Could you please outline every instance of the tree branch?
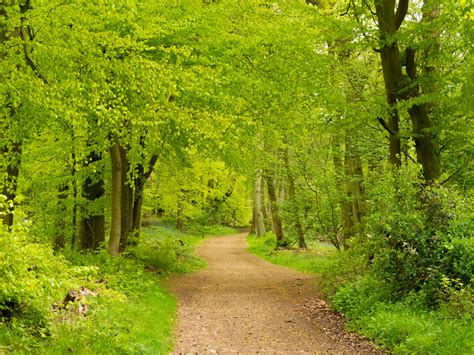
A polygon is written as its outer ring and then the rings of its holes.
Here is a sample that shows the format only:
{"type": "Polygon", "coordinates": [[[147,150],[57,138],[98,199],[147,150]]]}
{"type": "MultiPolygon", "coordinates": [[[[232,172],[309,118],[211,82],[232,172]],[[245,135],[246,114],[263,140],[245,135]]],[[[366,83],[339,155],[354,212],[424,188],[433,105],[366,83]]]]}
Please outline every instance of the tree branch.
{"type": "Polygon", "coordinates": [[[408,10],[409,0],[399,0],[399,2],[395,15],[395,30],[399,29],[404,20],[408,10]]]}
{"type": "MultiPolygon", "coordinates": [[[[25,29],[25,23],[26,19],[25,16],[21,16],[21,23],[19,27],[20,37],[22,41],[22,45],[24,57],[27,64],[34,72],[39,79],[45,84],[49,84],[45,77],[41,74],[30,56],[27,41],[28,41],[27,36],[25,29]]],[[[24,14],[31,8],[30,0],[26,0],[20,7],[21,13],[24,14]]]]}
{"type": "Polygon", "coordinates": [[[382,126],[391,136],[395,136],[396,134],[389,126],[387,122],[382,118],[381,117],[377,117],[378,122],[382,125],[382,126]]]}
{"type": "Polygon", "coordinates": [[[466,167],[469,165],[467,164],[465,164],[459,168],[447,178],[440,183],[440,185],[443,185],[449,181],[458,174],[466,167]]]}
{"type": "Polygon", "coordinates": [[[152,172],[153,172],[154,167],[158,158],[158,154],[153,154],[148,165],[148,169],[144,175],[145,182],[150,177],[152,172]]]}

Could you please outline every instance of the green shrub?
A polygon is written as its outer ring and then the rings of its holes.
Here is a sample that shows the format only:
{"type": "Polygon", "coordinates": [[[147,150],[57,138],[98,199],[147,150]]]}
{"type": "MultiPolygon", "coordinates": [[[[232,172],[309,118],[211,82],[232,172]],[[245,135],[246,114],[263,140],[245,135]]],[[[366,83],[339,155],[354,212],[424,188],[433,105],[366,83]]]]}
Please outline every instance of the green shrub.
{"type": "Polygon", "coordinates": [[[65,259],[54,255],[51,248],[41,244],[33,243],[29,241],[25,230],[17,229],[10,233],[0,227],[0,313],[1,321],[12,329],[43,335],[49,334],[49,322],[51,306],[54,302],[62,299],[68,289],[77,286],[77,281],[66,272],[71,267],[65,259]]]}
{"type": "Polygon", "coordinates": [[[333,304],[338,311],[352,318],[356,318],[370,312],[377,307],[377,304],[389,302],[392,290],[386,282],[369,275],[365,275],[356,279],[355,281],[347,283],[339,288],[332,298],[333,304]]]}

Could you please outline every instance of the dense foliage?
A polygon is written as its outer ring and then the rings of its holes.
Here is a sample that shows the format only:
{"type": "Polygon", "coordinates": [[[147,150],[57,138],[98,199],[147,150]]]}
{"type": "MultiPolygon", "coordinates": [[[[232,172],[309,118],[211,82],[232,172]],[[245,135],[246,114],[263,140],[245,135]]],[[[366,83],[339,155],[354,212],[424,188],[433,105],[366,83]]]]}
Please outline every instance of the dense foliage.
{"type": "Polygon", "coordinates": [[[232,227],[251,225],[251,231],[259,236],[273,230],[276,248],[309,248],[316,240],[331,244],[338,250],[339,274],[331,279],[335,306],[347,314],[365,309],[364,298],[353,302],[356,292],[383,303],[416,304],[421,310],[445,309],[471,316],[474,266],[474,231],[472,162],[474,137],[472,127],[473,63],[471,54],[474,14],[471,1],[398,0],[312,0],[176,1],[106,0],[82,1],[13,0],[0,2],[0,181],[1,252],[0,310],[3,324],[47,337],[50,322],[46,306],[68,289],[82,284],[73,276],[88,271],[73,266],[78,251],[85,254],[83,266],[94,264],[87,254],[119,256],[113,263],[128,265],[126,257],[177,272],[182,250],[173,240],[151,240],[141,234],[141,226],[160,219],[183,231],[218,222],[232,227]]]}

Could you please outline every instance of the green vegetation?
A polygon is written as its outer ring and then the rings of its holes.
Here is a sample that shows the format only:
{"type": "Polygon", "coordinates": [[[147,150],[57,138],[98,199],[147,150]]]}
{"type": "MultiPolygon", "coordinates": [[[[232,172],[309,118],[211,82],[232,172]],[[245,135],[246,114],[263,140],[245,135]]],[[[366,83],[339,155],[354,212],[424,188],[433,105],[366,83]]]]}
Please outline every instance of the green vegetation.
{"type": "MultiPolygon", "coordinates": [[[[172,273],[190,272],[206,266],[204,262],[193,254],[193,247],[203,240],[207,234],[194,235],[182,233],[171,227],[156,223],[144,230],[141,244],[124,255],[114,259],[106,253],[83,254],[73,251],[66,252],[64,257],[55,257],[50,248],[26,241],[27,231],[19,232],[13,243],[6,232],[1,235],[2,277],[0,282],[2,310],[2,317],[9,319],[0,327],[0,350],[8,352],[89,353],[167,353],[173,349],[173,330],[176,308],[175,298],[162,286],[166,277],[172,273]],[[50,310],[53,304],[59,304],[70,289],[78,290],[81,286],[96,293],[95,297],[89,295],[64,309],[50,310]],[[88,309],[85,315],[79,314],[78,309],[81,303],[87,304],[88,309]],[[11,280],[21,280],[20,284],[11,280]]],[[[213,232],[231,229],[218,226],[206,228],[213,232]]]]}
{"type": "Polygon", "coordinates": [[[273,233],[267,233],[265,236],[257,237],[250,235],[247,239],[249,246],[248,250],[253,253],[273,263],[280,265],[289,267],[305,273],[320,273],[331,264],[336,251],[334,246],[314,241],[308,243],[309,250],[289,249],[275,250],[275,237],[273,233]]]}
{"type": "MultiPolygon", "coordinates": [[[[381,319],[399,313],[428,327],[439,317],[444,325],[433,326],[433,332],[462,333],[442,327],[470,324],[474,283],[474,175],[472,171],[474,151],[473,111],[474,87],[472,48],[474,11],[473,0],[284,0],[272,2],[261,0],[191,0],[169,1],[113,0],[0,0],[0,256],[0,315],[3,344],[43,344],[54,341],[59,330],[51,327],[49,307],[72,288],[103,289],[103,298],[90,297],[92,305],[127,303],[126,313],[155,300],[150,293],[167,297],[143,270],[145,265],[154,273],[187,272],[204,266],[191,254],[191,246],[207,234],[222,234],[211,225],[248,227],[259,237],[272,230],[277,240],[270,242],[254,241],[253,250],[269,259],[307,271],[321,271],[328,295],[333,296],[335,307],[352,316],[354,327],[359,326],[391,347],[416,351],[412,342],[436,343],[420,331],[412,336],[402,329],[395,340],[382,333],[385,324],[416,324],[381,319]],[[140,230],[157,219],[197,237],[173,237],[174,233],[162,225],[140,230]],[[297,245],[312,252],[277,251],[297,245]],[[99,287],[94,282],[102,278],[107,282],[99,287]]],[[[104,331],[110,342],[126,337],[119,306],[109,317],[99,311],[93,316],[110,325],[104,331]]],[[[103,331],[82,319],[73,325],[98,329],[75,333],[68,341],[82,343],[103,331]]],[[[162,309],[172,313],[172,303],[162,309]]]]}
{"type": "Polygon", "coordinates": [[[351,256],[346,253],[337,252],[334,247],[329,247],[316,241],[311,243],[309,250],[292,249],[288,250],[275,250],[276,238],[270,233],[261,237],[249,236],[247,240],[249,245],[249,251],[273,263],[304,272],[319,274],[318,284],[324,290],[334,308],[348,317],[348,328],[373,339],[379,344],[397,353],[435,353],[444,354],[457,353],[461,354],[470,353],[474,347],[473,300],[471,295],[459,285],[452,285],[445,279],[437,288],[447,301],[439,309],[433,310],[426,309],[423,296],[415,293],[410,294],[399,302],[394,295],[394,285],[369,274],[358,276],[357,263],[354,259],[355,253],[351,256]]]}

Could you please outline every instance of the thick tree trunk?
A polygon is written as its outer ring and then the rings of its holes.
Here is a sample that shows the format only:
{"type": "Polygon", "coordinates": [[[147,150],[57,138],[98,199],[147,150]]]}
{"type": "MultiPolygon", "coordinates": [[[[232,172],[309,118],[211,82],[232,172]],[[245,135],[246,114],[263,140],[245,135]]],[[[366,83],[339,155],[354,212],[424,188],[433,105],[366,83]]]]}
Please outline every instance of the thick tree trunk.
{"type": "MultiPolygon", "coordinates": [[[[422,167],[423,176],[427,185],[433,184],[440,175],[440,156],[438,143],[433,133],[433,118],[435,111],[435,103],[423,103],[421,104],[414,104],[409,110],[410,117],[412,121],[413,129],[413,138],[415,142],[417,161],[422,167]]],[[[427,49],[422,53],[424,58],[423,62],[426,63],[422,68],[423,74],[428,80],[421,86],[417,84],[418,78],[418,70],[415,59],[416,51],[412,48],[407,48],[406,53],[406,69],[408,77],[412,80],[413,84],[408,96],[410,98],[414,98],[418,97],[422,94],[432,94],[437,91],[436,78],[435,79],[436,70],[432,62],[438,56],[439,46],[439,33],[435,30],[431,30],[424,40],[431,45],[426,46],[427,49]]],[[[425,1],[423,7],[423,22],[429,25],[438,15],[438,4],[425,1]]]]}
{"type": "MultiPolygon", "coordinates": [[[[96,203],[104,196],[105,192],[104,183],[102,175],[102,171],[98,173],[90,173],[83,183],[82,192],[83,197],[88,201],[87,203],[86,210],[82,212],[82,216],[79,223],[79,234],[80,246],[82,250],[86,250],[90,249],[95,250],[99,248],[100,244],[105,241],[105,218],[103,209],[97,211],[97,207],[91,208],[96,203]]],[[[93,163],[99,162],[102,158],[100,154],[92,152],[88,156],[86,166],[93,163]]]]}
{"type": "Polygon", "coordinates": [[[276,236],[277,242],[277,247],[284,246],[284,236],[281,218],[279,215],[277,197],[274,184],[274,174],[268,172],[265,174],[265,178],[267,185],[267,189],[270,205],[271,214],[273,227],[273,230],[276,236]]]}
{"type": "Polygon", "coordinates": [[[407,0],[400,0],[396,12],[395,9],[395,0],[377,0],[375,3],[376,13],[378,21],[379,31],[380,55],[386,94],[386,100],[389,108],[388,117],[388,123],[382,125],[389,131],[390,153],[390,162],[397,167],[401,166],[401,146],[399,132],[399,115],[396,106],[399,96],[399,92],[402,88],[403,78],[399,47],[394,37],[406,14],[407,0]]]}
{"type": "Polygon", "coordinates": [[[257,171],[256,173],[254,186],[253,207],[253,220],[252,222],[254,227],[254,231],[257,236],[265,235],[266,231],[264,222],[264,218],[262,209],[263,209],[261,198],[262,194],[261,188],[262,186],[261,180],[262,180],[261,172],[257,171]]]}
{"type": "Polygon", "coordinates": [[[120,144],[114,143],[110,149],[110,152],[112,164],[112,179],[111,202],[111,212],[110,235],[108,246],[108,251],[110,255],[115,256],[119,254],[121,235],[121,205],[123,181],[122,180],[122,158],[119,145],[120,144]]]}

